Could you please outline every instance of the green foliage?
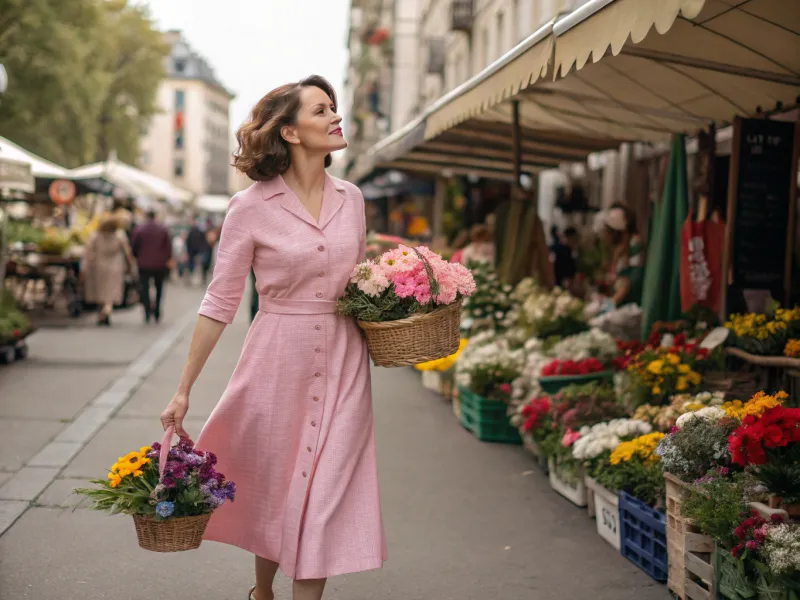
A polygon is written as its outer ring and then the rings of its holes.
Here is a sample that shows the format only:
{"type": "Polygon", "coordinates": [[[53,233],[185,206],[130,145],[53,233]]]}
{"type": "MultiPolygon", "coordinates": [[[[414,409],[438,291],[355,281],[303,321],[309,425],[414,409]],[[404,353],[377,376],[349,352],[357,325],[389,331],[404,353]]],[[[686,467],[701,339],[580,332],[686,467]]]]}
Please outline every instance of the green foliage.
{"type": "Polygon", "coordinates": [[[0,16],[0,56],[9,76],[9,88],[0,98],[0,132],[12,141],[45,158],[67,167],[73,167],[105,157],[114,148],[122,160],[132,162],[137,158],[140,128],[155,112],[155,95],[163,73],[163,58],[168,51],[144,7],[122,0],[3,0],[0,16]]]}
{"type": "Polygon", "coordinates": [[[730,549],[735,543],[734,530],[742,520],[742,514],[748,512],[747,500],[749,491],[756,483],[751,476],[745,473],[737,473],[727,477],[720,475],[719,471],[712,470],[701,481],[690,488],[690,492],[681,507],[681,514],[695,523],[705,534],[713,537],[724,547],[730,549]]]}
{"type": "Polygon", "coordinates": [[[609,490],[623,491],[652,507],[659,508],[665,506],[665,483],[659,463],[644,463],[636,459],[632,459],[628,461],[623,461],[615,465],[604,464],[597,467],[593,475],[595,480],[609,490]]]}

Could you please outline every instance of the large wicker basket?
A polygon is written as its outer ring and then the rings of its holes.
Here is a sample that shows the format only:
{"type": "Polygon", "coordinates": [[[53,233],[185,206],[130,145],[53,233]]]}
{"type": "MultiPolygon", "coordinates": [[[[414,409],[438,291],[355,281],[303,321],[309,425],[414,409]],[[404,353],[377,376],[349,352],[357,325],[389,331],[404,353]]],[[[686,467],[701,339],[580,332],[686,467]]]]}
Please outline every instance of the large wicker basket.
{"type": "Polygon", "coordinates": [[[162,520],[157,520],[139,515],[133,515],[139,546],[143,549],[158,552],[175,552],[195,549],[199,547],[208,522],[211,516],[211,512],[197,516],[173,518],[162,520]]]}
{"type": "Polygon", "coordinates": [[[460,339],[461,299],[451,304],[437,309],[429,313],[416,315],[404,319],[381,322],[357,322],[365,334],[370,355],[376,366],[389,367],[409,366],[449,356],[458,351],[460,339]]]}

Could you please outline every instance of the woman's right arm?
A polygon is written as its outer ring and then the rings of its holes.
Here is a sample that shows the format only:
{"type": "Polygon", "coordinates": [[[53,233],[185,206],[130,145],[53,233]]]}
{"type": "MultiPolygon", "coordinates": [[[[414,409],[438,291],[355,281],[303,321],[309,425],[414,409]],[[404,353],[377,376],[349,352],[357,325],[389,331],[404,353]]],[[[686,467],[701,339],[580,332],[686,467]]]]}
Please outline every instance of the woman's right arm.
{"type": "Polygon", "coordinates": [[[212,280],[201,304],[188,355],[176,393],[160,417],[165,430],[171,425],[175,426],[176,433],[182,437],[189,437],[181,425],[189,407],[189,394],[226,326],[232,322],[240,303],[253,261],[254,249],[252,225],[258,222],[258,216],[252,212],[259,205],[248,202],[243,196],[237,195],[231,200],[221,233],[216,264],[212,280]]]}

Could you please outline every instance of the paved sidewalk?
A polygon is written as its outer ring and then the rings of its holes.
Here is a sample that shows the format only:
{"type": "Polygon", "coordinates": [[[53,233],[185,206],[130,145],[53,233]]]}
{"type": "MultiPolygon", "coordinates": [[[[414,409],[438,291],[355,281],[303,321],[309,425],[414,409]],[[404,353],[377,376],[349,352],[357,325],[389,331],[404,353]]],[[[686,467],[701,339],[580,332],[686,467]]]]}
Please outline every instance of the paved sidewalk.
{"type": "Polygon", "coordinates": [[[166,292],[164,318],[161,324],[144,325],[140,307],[114,312],[111,329],[95,326],[93,314],[71,322],[68,327],[41,329],[29,338],[30,358],[0,368],[0,534],[19,516],[103,424],[149,372],[148,362],[169,349],[195,313],[203,291],[198,288],[170,286],[166,292]]]}
{"type": "MultiPolygon", "coordinates": [[[[418,375],[408,369],[375,369],[373,378],[380,477],[390,559],[382,570],[331,579],[325,600],[667,600],[666,588],[655,583],[610,548],[594,531],[594,523],[584,513],[556,495],[520,448],[479,443],[457,424],[450,406],[420,386],[418,375]]],[[[83,508],[73,512],[60,507],[72,489],[86,478],[101,475],[120,453],[156,439],[160,434],[157,418],[176,385],[189,342],[186,332],[132,395],[58,475],[31,507],[0,539],[0,595],[5,600],[91,600],[108,599],[243,600],[252,581],[252,558],[240,549],[205,542],[198,551],[160,556],[138,549],[130,517],[109,517],[83,508]]],[[[237,360],[247,327],[246,306],[227,330],[193,391],[187,429],[195,436],[221,394],[237,360]]],[[[278,600],[290,600],[289,582],[281,577],[277,586],[278,600]]],[[[85,386],[80,370],[72,384],[85,386]]]]}

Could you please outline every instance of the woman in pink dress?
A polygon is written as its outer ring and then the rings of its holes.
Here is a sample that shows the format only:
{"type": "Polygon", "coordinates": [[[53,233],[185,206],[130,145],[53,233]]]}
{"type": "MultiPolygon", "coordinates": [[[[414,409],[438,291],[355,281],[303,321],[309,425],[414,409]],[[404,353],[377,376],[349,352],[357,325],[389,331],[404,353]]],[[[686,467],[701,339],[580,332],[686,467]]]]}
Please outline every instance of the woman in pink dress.
{"type": "Polygon", "coordinates": [[[221,234],[215,270],[201,309],[178,390],[161,417],[164,428],[174,424],[179,435],[188,436],[181,425],[189,407],[190,390],[225,327],[235,316],[252,265],[260,306],[245,341],[240,359],[226,390],[198,438],[197,446],[219,456],[219,470],[237,484],[236,502],[224,505],[213,513],[205,538],[238,546],[255,555],[256,586],[250,592],[249,600],[273,600],[272,583],[278,567],[293,580],[294,600],[320,600],[327,577],[382,567],[386,554],[376,470],[369,364],[365,342],[355,322],[336,314],[336,300],[343,293],[354,265],[364,259],[366,238],[364,202],[358,187],[327,175],[331,152],[345,148],[334,90],[326,80],[316,76],[272,90],[254,107],[250,119],[237,133],[239,145],[234,165],[256,183],[232,198],[221,234]]]}

